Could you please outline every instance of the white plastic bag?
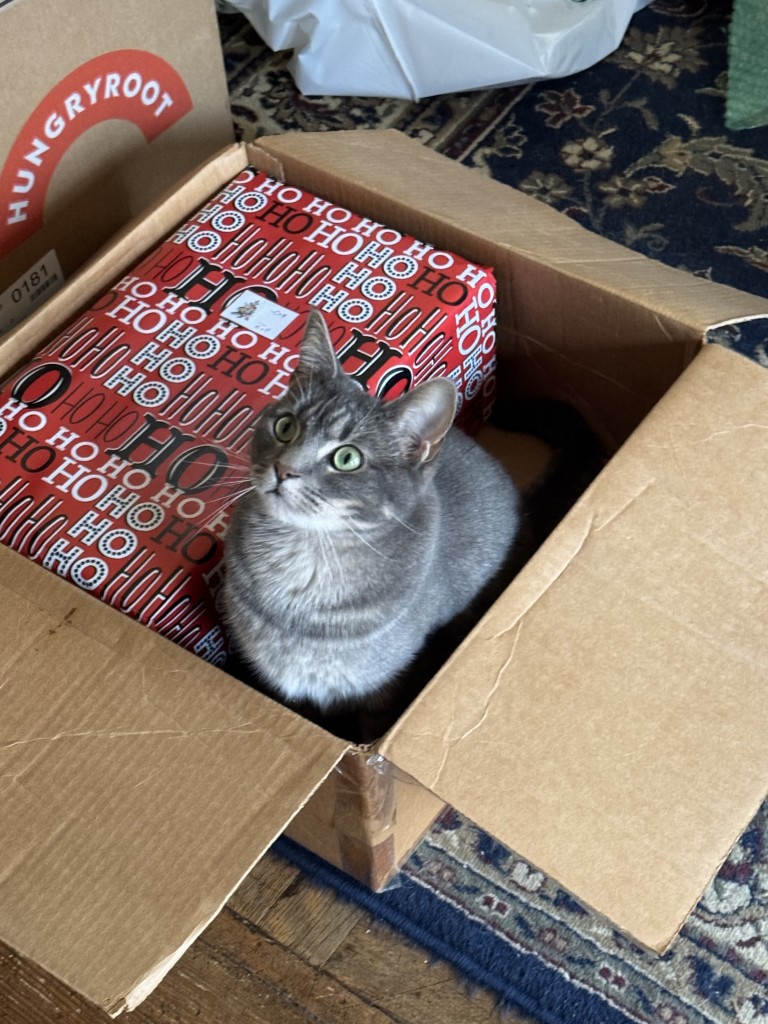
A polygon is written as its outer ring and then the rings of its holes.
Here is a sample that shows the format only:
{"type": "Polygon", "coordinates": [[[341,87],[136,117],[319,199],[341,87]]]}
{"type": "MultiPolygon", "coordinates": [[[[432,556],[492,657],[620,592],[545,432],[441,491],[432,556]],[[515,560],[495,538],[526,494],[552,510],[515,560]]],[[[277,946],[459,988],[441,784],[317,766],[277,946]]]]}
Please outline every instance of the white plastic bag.
{"type": "Polygon", "coordinates": [[[426,96],[561,77],[591,66],[619,46],[631,16],[650,0],[229,0],[230,4],[245,14],[270,48],[295,50],[289,67],[300,91],[306,95],[339,95],[389,97],[417,100],[426,96]]]}

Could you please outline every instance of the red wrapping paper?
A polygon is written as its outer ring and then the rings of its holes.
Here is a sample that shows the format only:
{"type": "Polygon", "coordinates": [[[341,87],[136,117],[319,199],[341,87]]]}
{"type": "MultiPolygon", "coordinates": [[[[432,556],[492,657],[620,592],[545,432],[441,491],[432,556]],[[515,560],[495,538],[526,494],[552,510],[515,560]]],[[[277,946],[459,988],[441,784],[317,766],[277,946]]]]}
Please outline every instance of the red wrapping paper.
{"type": "Polygon", "coordinates": [[[494,396],[495,342],[495,285],[492,272],[248,168],[239,175],[2,386],[0,393],[0,541],[215,664],[224,665],[228,647],[215,604],[221,583],[222,544],[233,503],[245,485],[252,425],[260,410],[287,389],[310,308],[323,312],[343,367],[370,391],[389,399],[437,374],[453,378],[460,396],[458,423],[470,433],[485,421],[494,396]]]}

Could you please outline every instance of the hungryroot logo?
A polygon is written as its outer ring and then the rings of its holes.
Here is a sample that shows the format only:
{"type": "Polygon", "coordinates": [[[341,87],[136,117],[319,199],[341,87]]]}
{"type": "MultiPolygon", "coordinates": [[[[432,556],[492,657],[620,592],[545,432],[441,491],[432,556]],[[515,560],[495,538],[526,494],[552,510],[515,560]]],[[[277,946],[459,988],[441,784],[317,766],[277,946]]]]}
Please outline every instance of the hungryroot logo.
{"type": "Polygon", "coordinates": [[[140,129],[148,142],[161,134],[192,109],[192,98],[178,72],[162,58],[143,50],[125,49],[102,54],[81,65],[59,82],[37,106],[22,128],[0,174],[0,258],[4,257],[24,240],[42,227],[46,193],[58,163],[71,145],[90,128],[104,121],[113,119],[130,121],[140,129]]]}

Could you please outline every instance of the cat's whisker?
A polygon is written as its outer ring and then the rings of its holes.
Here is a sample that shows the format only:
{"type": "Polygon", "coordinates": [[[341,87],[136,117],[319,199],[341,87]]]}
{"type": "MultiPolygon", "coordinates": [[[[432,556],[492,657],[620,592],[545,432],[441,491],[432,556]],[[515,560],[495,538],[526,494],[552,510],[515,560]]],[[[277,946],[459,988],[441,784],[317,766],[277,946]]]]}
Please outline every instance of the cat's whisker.
{"type": "Polygon", "coordinates": [[[329,533],[326,533],[327,538],[330,549],[338,568],[339,578],[343,578],[345,571],[332,537],[329,533]]]}
{"type": "Polygon", "coordinates": [[[223,495],[219,498],[206,501],[206,510],[219,515],[257,488],[255,484],[234,492],[223,495]]]}
{"type": "MultiPolygon", "coordinates": [[[[234,453],[227,451],[226,456],[227,467],[225,471],[230,472],[235,469],[247,470],[251,464],[247,454],[242,452],[234,453]]],[[[204,455],[197,455],[194,463],[206,469],[220,464],[220,461],[212,452],[204,455]]]]}
{"type": "Polygon", "coordinates": [[[319,547],[329,576],[332,580],[335,575],[337,580],[342,580],[344,571],[334,544],[332,539],[327,530],[319,530],[318,535],[319,547]],[[331,566],[331,554],[335,563],[336,575],[331,566]]]}
{"type": "Polygon", "coordinates": [[[240,476],[233,476],[226,478],[218,483],[219,488],[223,484],[229,487],[233,486],[244,485],[248,483],[252,480],[251,474],[249,473],[240,476]]]}
{"type": "Polygon", "coordinates": [[[399,517],[395,512],[388,508],[386,513],[389,517],[414,534],[417,535],[421,533],[421,531],[412,526],[412,525],[399,517]]]}
{"type": "Polygon", "coordinates": [[[377,555],[382,558],[389,560],[389,556],[386,555],[374,545],[367,540],[357,531],[354,528],[349,521],[345,521],[345,525],[347,528],[355,537],[359,541],[371,550],[377,555]]]}

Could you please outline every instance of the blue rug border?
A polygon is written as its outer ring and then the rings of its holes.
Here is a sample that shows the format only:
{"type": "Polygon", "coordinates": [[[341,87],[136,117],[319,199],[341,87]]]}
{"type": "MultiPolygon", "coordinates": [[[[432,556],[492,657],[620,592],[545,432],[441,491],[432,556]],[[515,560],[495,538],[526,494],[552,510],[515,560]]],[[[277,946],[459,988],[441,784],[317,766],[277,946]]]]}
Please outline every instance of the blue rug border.
{"type": "Polygon", "coordinates": [[[473,920],[402,873],[399,877],[399,884],[381,893],[374,893],[358,882],[283,835],[271,848],[275,853],[298,868],[315,883],[335,891],[340,897],[361,907],[373,917],[389,925],[421,947],[432,957],[441,959],[455,968],[470,984],[488,989],[498,997],[500,1008],[515,1008],[547,1024],[637,1024],[599,995],[584,989],[559,974],[558,970],[543,963],[534,955],[517,951],[480,921],[473,920]],[[450,944],[446,934],[452,931],[462,933],[461,950],[450,944]],[[416,917],[422,922],[430,922],[434,931],[417,922],[416,917]]]}

